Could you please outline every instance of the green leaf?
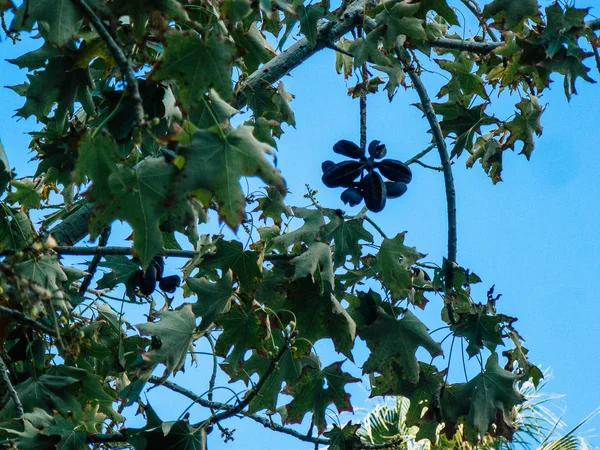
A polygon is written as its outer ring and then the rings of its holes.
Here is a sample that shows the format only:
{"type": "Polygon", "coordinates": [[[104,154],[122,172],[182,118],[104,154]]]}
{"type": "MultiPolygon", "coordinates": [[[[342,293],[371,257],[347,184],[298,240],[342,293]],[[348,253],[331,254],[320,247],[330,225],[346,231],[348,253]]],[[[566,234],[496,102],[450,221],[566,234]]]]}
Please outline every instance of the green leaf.
{"type": "Polygon", "coordinates": [[[472,72],[475,62],[467,57],[467,52],[457,53],[454,60],[437,59],[436,62],[441,68],[449,72],[451,75],[450,81],[440,89],[439,93],[437,94],[438,98],[448,95],[450,100],[458,101],[465,96],[470,96],[477,93],[482,99],[488,99],[488,95],[485,91],[483,78],[472,72]]]}
{"type": "Polygon", "coordinates": [[[235,375],[240,369],[244,361],[244,356],[247,350],[255,349],[260,351],[264,351],[264,345],[262,340],[266,331],[261,325],[261,320],[254,309],[237,304],[232,304],[231,309],[227,312],[218,316],[216,322],[223,330],[218,339],[215,345],[215,351],[218,356],[226,357],[227,362],[231,367],[230,372],[235,375]]]}
{"type": "Polygon", "coordinates": [[[232,272],[229,270],[224,273],[223,277],[214,283],[205,278],[199,279],[190,277],[186,279],[187,286],[196,294],[198,299],[192,306],[192,310],[196,317],[203,317],[198,329],[202,331],[208,330],[211,325],[220,314],[227,313],[230,309],[233,296],[232,279],[232,272]]]}
{"type": "Polygon", "coordinates": [[[43,434],[47,436],[60,436],[60,440],[56,446],[56,450],[86,450],[89,448],[87,444],[87,433],[76,429],[73,423],[60,416],[56,416],[54,419],[54,424],[50,426],[43,431],[43,434]]]}
{"type": "Polygon", "coordinates": [[[19,209],[14,209],[8,206],[4,202],[0,202],[0,250],[19,250],[32,242],[36,234],[30,219],[26,213],[19,209]]]}
{"type": "Polygon", "coordinates": [[[217,268],[222,270],[224,273],[228,270],[232,270],[244,291],[251,292],[255,289],[257,283],[262,277],[260,268],[258,264],[258,254],[250,250],[244,250],[241,242],[237,241],[227,241],[220,238],[215,244],[215,253],[205,256],[202,262],[201,267],[205,269],[217,268]]]}
{"type": "Polygon", "coordinates": [[[296,9],[295,11],[298,17],[300,24],[300,31],[308,40],[312,47],[315,47],[317,40],[317,23],[325,14],[325,9],[322,4],[318,4],[305,6],[301,3],[296,9]]]}
{"type": "Polygon", "coordinates": [[[41,190],[44,186],[40,183],[36,183],[31,180],[26,179],[22,181],[13,180],[10,185],[16,190],[9,193],[6,199],[7,202],[12,203],[17,203],[22,207],[25,212],[32,208],[39,208],[41,205],[42,195],[41,190]]]}
{"type": "Polygon", "coordinates": [[[474,308],[476,311],[466,314],[461,314],[457,323],[451,326],[451,329],[457,337],[463,337],[467,339],[468,343],[466,351],[470,358],[480,353],[484,345],[491,352],[495,352],[497,345],[504,345],[502,338],[502,329],[500,325],[503,321],[503,317],[496,315],[488,315],[484,306],[474,308]]]}
{"type": "Polygon", "coordinates": [[[245,209],[246,199],[239,182],[241,176],[258,176],[266,183],[277,188],[283,196],[287,191],[285,184],[278,171],[266,160],[265,155],[273,153],[266,144],[260,142],[253,136],[251,127],[241,126],[233,130],[222,132],[213,129],[209,130],[200,130],[195,134],[189,147],[182,149],[181,154],[185,160],[180,187],[184,192],[190,192],[201,188],[211,192],[214,196],[219,208],[219,216],[235,231],[245,217],[245,209]]]}
{"type": "Polygon", "coordinates": [[[420,5],[418,4],[397,3],[393,1],[388,1],[382,4],[382,11],[377,14],[375,19],[380,28],[383,32],[382,36],[385,47],[391,50],[394,46],[397,38],[402,35],[412,38],[422,40],[427,39],[424,27],[424,21],[413,16],[418,12],[420,5]]]}
{"type": "MultiPolygon", "coordinates": [[[[74,384],[79,383],[77,379],[71,377],[59,376],[44,374],[37,378],[32,377],[16,385],[15,389],[26,413],[31,412],[36,408],[41,408],[50,413],[54,410],[58,410],[62,415],[77,414],[81,413],[81,408],[79,403],[75,397],[71,392],[74,384]]],[[[4,406],[0,412],[0,418],[7,418],[14,417],[16,412],[14,403],[8,392],[5,397],[4,406]]]]}
{"type": "Polygon", "coordinates": [[[280,191],[271,187],[265,189],[267,195],[257,198],[258,205],[253,211],[262,211],[259,219],[266,221],[267,218],[271,218],[276,225],[280,225],[282,221],[281,216],[290,217],[292,213],[291,209],[283,201],[284,198],[280,191]]]}
{"type": "Polygon", "coordinates": [[[485,371],[468,382],[470,405],[467,422],[467,428],[472,427],[483,435],[487,432],[491,423],[495,423],[499,417],[509,418],[513,407],[523,402],[524,398],[514,387],[517,376],[500,368],[498,364],[498,357],[497,353],[492,353],[486,362],[485,371]]]}
{"type": "Polygon", "coordinates": [[[356,434],[361,425],[359,424],[352,425],[351,420],[347,424],[340,428],[339,426],[334,423],[332,429],[323,433],[325,437],[329,439],[330,443],[328,449],[331,450],[350,450],[361,447],[361,442],[360,437],[356,434]]]}
{"type": "Polygon", "coordinates": [[[382,28],[377,28],[370,32],[363,38],[356,38],[350,45],[349,50],[354,56],[354,67],[361,67],[364,63],[369,62],[386,67],[391,62],[379,49],[379,40],[382,35],[382,28]]]}
{"type": "Polygon", "coordinates": [[[537,19],[539,12],[538,6],[536,0],[494,0],[484,7],[482,15],[485,18],[493,18],[498,22],[503,23],[505,29],[510,30],[522,27],[524,21],[529,18],[533,19],[537,19]]]}
{"type": "Polygon", "coordinates": [[[105,267],[110,269],[110,272],[104,274],[97,283],[97,289],[112,289],[120,283],[126,284],[140,268],[139,264],[131,259],[124,256],[116,256],[106,255],[99,264],[100,267],[105,267]]]}
{"type": "Polygon", "coordinates": [[[564,91],[569,102],[573,94],[577,94],[575,83],[578,76],[591,83],[596,83],[587,73],[591,70],[582,63],[583,59],[589,57],[592,53],[584,53],[579,47],[569,49],[561,48],[554,56],[551,61],[545,61],[542,65],[553,71],[564,75],[564,91]]]}
{"type": "Polygon", "coordinates": [[[425,17],[427,11],[432,10],[434,11],[442,17],[451,25],[459,25],[458,17],[452,8],[448,4],[446,0],[423,0],[421,3],[421,9],[419,13],[419,17],[425,17]]]}
{"type": "Polygon", "coordinates": [[[43,68],[49,60],[59,55],[58,50],[52,46],[44,44],[39,48],[24,54],[15,59],[10,59],[6,61],[16,65],[21,69],[26,68],[30,71],[43,68]]]}
{"type": "Polygon", "coordinates": [[[528,98],[523,98],[520,102],[515,105],[519,110],[514,119],[504,124],[504,126],[510,133],[509,137],[506,143],[508,147],[513,148],[517,140],[523,141],[523,147],[520,153],[525,155],[529,159],[535,147],[534,137],[533,134],[540,136],[543,130],[540,119],[544,110],[539,104],[537,97],[531,96],[528,98]]]}
{"type": "MultiPolygon", "coordinates": [[[[63,128],[66,122],[67,115],[73,113],[75,102],[81,103],[86,113],[92,115],[96,109],[91,94],[94,84],[89,68],[74,68],[71,61],[63,57],[51,58],[44,69],[27,75],[30,83],[26,93],[26,103],[17,111],[17,115],[27,119],[31,114],[44,121],[56,103],[57,105],[54,114],[58,128],[63,128]]],[[[70,0],[59,0],[65,2],[71,4],[70,0]]],[[[51,0],[46,3],[55,3],[51,0]]]]}
{"type": "Polygon", "coordinates": [[[326,410],[330,404],[335,405],[339,413],[344,411],[353,412],[349,394],[345,390],[346,384],[361,381],[340,370],[343,362],[336,362],[321,370],[315,367],[307,366],[303,369],[301,377],[296,381],[286,385],[284,392],[292,396],[293,400],[286,406],[287,414],[287,423],[301,423],[305,414],[310,411],[313,415],[313,422],[320,434],[326,429],[326,410]]]}
{"type": "Polygon", "coordinates": [[[488,125],[496,123],[496,119],[490,116],[485,113],[486,103],[467,108],[460,102],[449,101],[445,103],[437,103],[433,104],[436,114],[443,116],[440,126],[445,137],[453,133],[455,139],[454,146],[451,153],[452,157],[459,157],[464,149],[471,150],[476,134],[481,134],[481,126],[488,125]]]}
{"type": "Polygon", "coordinates": [[[292,209],[294,216],[303,219],[304,223],[299,229],[285,233],[280,236],[273,239],[273,243],[280,243],[287,247],[297,242],[311,243],[316,240],[321,228],[325,225],[322,213],[318,210],[313,210],[305,208],[300,208],[294,207],[292,209]]]}
{"type": "Polygon", "coordinates": [[[300,337],[305,338],[296,342],[296,346],[300,353],[308,353],[311,348],[310,343],[314,343],[323,338],[329,338],[333,341],[336,351],[340,352],[352,360],[353,356],[351,352],[356,332],[356,324],[339,302],[328,290],[323,290],[320,285],[311,281],[310,277],[305,277],[293,282],[289,283],[287,301],[284,308],[294,312],[296,319],[296,326],[300,337]]]}
{"type": "Polygon", "coordinates": [[[166,367],[165,376],[183,369],[186,356],[194,339],[194,333],[196,325],[196,318],[192,311],[191,305],[187,304],[174,311],[163,311],[157,313],[158,321],[135,325],[142,336],[151,336],[157,339],[156,348],[152,348],[141,356],[152,364],[163,363],[166,367]]]}
{"type": "Polygon", "coordinates": [[[61,287],[62,284],[68,280],[67,276],[58,261],[57,256],[41,255],[42,256],[19,263],[14,266],[15,272],[31,280],[49,292],[52,298],[54,305],[60,307],[64,313],[68,313],[71,309],[70,305],[65,301],[66,297],[61,287]]]}
{"type": "Polygon", "coordinates": [[[328,241],[333,241],[334,245],[333,253],[334,255],[334,267],[339,267],[344,265],[348,256],[354,265],[358,266],[361,253],[361,246],[358,241],[373,242],[373,235],[363,227],[363,219],[354,219],[346,220],[334,212],[328,215],[330,221],[323,229],[320,234],[321,239],[328,241]]]}
{"type": "Polygon", "coordinates": [[[235,45],[218,37],[201,38],[197,33],[187,33],[175,31],[171,31],[165,34],[165,48],[163,58],[157,70],[152,73],[153,80],[175,80],[178,84],[180,89],[178,98],[184,108],[189,109],[199,104],[206,92],[211,88],[215,89],[226,101],[232,98],[232,89],[231,74],[233,62],[236,58],[236,50],[235,45]]]}
{"type": "Polygon", "coordinates": [[[11,28],[18,30],[25,29],[30,30],[34,22],[38,21],[38,27],[40,32],[48,42],[61,46],[75,36],[79,31],[83,22],[82,16],[79,10],[71,0],[32,0],[23,4],[16,13],[11,28]]]}
{"type": "Polygon", "coordinates": [[[425,256],[417,251],[415,247],[408,247],[404,245],[405,231],[390,239],[388,238],[384,239],[376,256],[378,272],[382,282],[390,290],[394,300],[406,298],[412,286],[412,277],[411,266],[418,260],[425,256]]]}
{"type": "Polygon", "coordinates": [[[358,330],[359,337],[364,340],[371,352],[363,367],[363,373],[378,373],[390,380],[399,379],[414,383],[419,381],[419,365],[415,354],[418,348],[422,347],[434,357],[442,354],[441,346],[430,337],[426,326],[410,311],[406,311],[403,317],[399,320],[384,312],[378,304],[378,295],[373,293],[365,294],[361,293],[359,296],[361,301],[360,306],[356,311],[363,316],[364,326],[360,326],[358,330]]]}
{"type": "Polygon", "coordinates": [[[333,289],[333,273],[331,249],[329,245],[316,241],[309,244],[307,250],[298,256],[290,260],[290,264],[294,265],[295,269],[294,275],[292,281],[300,279],[308,276],[314,283],[316,274],[318,279],[323,281],[324,289],[328,286],[333,289]]]}
{"type": "Polygon", "coordinates": [[[489,133],[485,135],[478,137],[473,145],[472,152],[466,162],[466,167],[471,168],[477,160],[479,160],[484,170],[490,177],[494,184],[502,180],[501,175],[503,164],[502,160],[503,150],[502,146],[498,140],[494,138],[492,134],[489,133]]]}
{"type": "Polygon", "coordinates": [[[12,435],[17,436],[17,448],[27,450],[54,450],[60,438],[57,436],[48,437],[41,433],[41,430],[52,425],[54,421],[52,417],[43,410],[36,407],[33,413],[26,413],[23,417],[23,430],[19,431],[9,428],[0,428],[12,435]]]}

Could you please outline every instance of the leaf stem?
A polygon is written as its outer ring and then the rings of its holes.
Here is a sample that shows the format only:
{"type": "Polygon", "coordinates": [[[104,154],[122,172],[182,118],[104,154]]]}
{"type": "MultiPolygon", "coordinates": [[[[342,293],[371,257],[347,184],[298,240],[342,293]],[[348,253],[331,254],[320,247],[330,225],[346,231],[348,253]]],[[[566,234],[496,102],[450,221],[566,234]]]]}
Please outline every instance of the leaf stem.
{"type": "Polygon", "coordinates": [[[8,392],[15,405],[16,411],[16,416],[18,420],[24,415],[24,411],[23,406],[17,393],[10,379],[6,365],[1,355],[0,356],[0,374],[6,386],[8,392]]]}

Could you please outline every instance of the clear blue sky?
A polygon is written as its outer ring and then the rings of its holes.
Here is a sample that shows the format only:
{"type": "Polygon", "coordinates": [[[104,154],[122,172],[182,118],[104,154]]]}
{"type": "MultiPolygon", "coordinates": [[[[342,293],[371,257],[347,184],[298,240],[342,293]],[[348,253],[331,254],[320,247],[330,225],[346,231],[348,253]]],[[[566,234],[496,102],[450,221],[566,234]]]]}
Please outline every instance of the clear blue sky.
{"type": "MultiPolygon", "coordinates": [[[[554,375],[544,390],[565,395],[566,413],[563,418],[573,425],[600,405],[600,391],[598,350],[600,346],[600,294],[597,285],[600,280],[600,189],[597,184],[600,146],[600,86],[577,82],[579,94],[568,103],[562,91],[562,77],[554,76],[553,88],[542,96],[541,103],[548,106],[543,116],[544,134],[538,140],[530,162],[515,153],[505,152],[503,182],[494,186],[478,164],[472,170],[464,167],[464,157],[454,164],[458,209],[458,262],[483,278],[482,288],[474,290],[474,299],[484,301],[486,291],[493,283],[502,295],[497,307],[501,312],[518,318],[517,327],[526,340],[532,361],[545,369],[550,367],[554,375]]],[[[284,79],[286,89],[297,96],[292,104],[298,122],[295,129],[287,128],[279,143],[279,165],[292,192],[287,199],[293,205],[304,205],[305,182],[319,190],[319,199],[325,206],[344,207],[339,199],[340,189],[325,189],[320,180],[320,164],[325,159],[336,159],[330,148],[339,139],[358,139],[358,101],[347,97],[345,80],[334,72],[334,52],[325,49],[284,79]]],[[[384,212],[372,216],[388,235],[407,230],[406,243],[428,254],[428,260],[439,264],[446,251],[446,217],[443,176],[439,173],[413,165],[414,177],[407,193],[400,199],[390,201],[384,212]]],[[[412,104],[418,101],[415,92],[401,90],[390,105],[384,92],[368,99],[368,138],[386,142],[390,158],[407,159],[428,145],[427,123],[412,104]]],[[[21,176],[33,173],[26,132],[36,127],[34,121],[17,121],[11,116],[24,101],[10,90],[0,88],[0,136],[11,163],[21,176]]],[[[234,444],[222,445],[216,429],[210,439],[211,449],[242,448],[249,450],[290,449],[308,449],[312,446],[233,418],[225,424],[237,429],[234,444]]],[[[4,61],[41,45],[41,41],[27,41],[16,46],[4,40],[0,45],[2,86],[25,82],[25,72],[4,61]]],[[[159,388],[146,394],[164,420],[175,420],[188,402],[159,388]]],[[[199,354],[198,368],[188,367],[185,374],[178,374],[175,380],[201,393],[207,385],[206,373],[210,371],[211,359],[199,354]]],[[[427,311],[419,315],[432,329],[439,323],[440,299],[432,297],[427,311]]],[[[357,409],[371,409],[365,383],[350,390],[357,409]]],[[[459,349],[455,349],[450,380],[463,381],[459,349]]],[[[500,118],[507,118],[513,109],[510,102],[502,101],[495,110],[500,118]]],[[[426,82],[438,87],[445,79],[435,74],[425,77],[426,82]]],[[[322,358],[329,361],[338,360],[326,346],[322,346],[322,358]]],[[[425,163],[439,165],[435,151],[426,156],[425,163]]],[[[347,362],[344,368],[359,375],[360,369],[347,362]]],[[[192,408],[192,419],[203,417],[204,411],[192,408]]],[[[218,399],[227,400],[231,393],[218,390],[218,399]]],[[[219,225],[214,221],[203,232],[215,232],[219,225]]],[[[598,417],[591,422],[590,428],[600,426],[598,417]]],[[[437,359],[438,366],[444,367],[447,362],[437,359]]],[[[142,424],[135,417],[129,425],[142,424]]],[[[342,421],[347,422],[351,417],[343,414],[342,421]]],[[[600,79],[594,68],[592,78],[600,79]]],[[[181,261],[170,261],[173,268],[181,261]]],[[[118,234],[112,243],[119,245],[118,234]]],[[[128,234],[124,228],[119,236],[128,234]]]]}

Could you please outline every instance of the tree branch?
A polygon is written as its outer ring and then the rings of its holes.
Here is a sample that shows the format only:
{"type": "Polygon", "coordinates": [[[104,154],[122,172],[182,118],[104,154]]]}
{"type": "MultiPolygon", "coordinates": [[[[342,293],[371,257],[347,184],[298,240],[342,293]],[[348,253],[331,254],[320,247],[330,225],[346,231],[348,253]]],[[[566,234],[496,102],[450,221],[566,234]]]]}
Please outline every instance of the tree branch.
{"type": "Polygon", "coordinates": [[[488,27],[485,21],[482,17],[481,9],[477,3],[473,0],[460,0],[478,20],[480,24],[483,29],[489,36],[493,42],[498,42],[499,40],[495,33],[488,27]]]}
{"type": "Polygon", "coordinates": [[[414,156],[404,162],[404,164],[409,165],[415,163],[421,159],[419,158],[421,158],[427,154],[433,149],[436,147],[436,143],[432,143],[426,148],[414,156]]]}
{"type": "Polygon", "coordinates": [[[10,379],[7,368],[3,359],[0,354],[0,374],[6,386],[8,392],[15,405],[16,411],[16,416],[18,420],[24,415],[24,411],[23,406],[17,393],[10,379]]]}
{"type": "Polygon", "coordinates": [[[264,385],[277,366],[281,359],[288,350],[287,341],[286,344],[282,346],[277,355],[273,359],[257,383],[246,395],[243,400],[234,407],[227,411],[224,411],[209,418],[207,422],[208,424],[215,423],[233,416],[242,412],[245,407],[257,396],[264,385]]]}
{"type": "Polygon", "coordinates": [[[142,126],[145,124],[143,104],[136,78],[131,65],[128,59],[119,45],[90,6],[83,0],[71,0],[72,2],[92,24],[102,39],[106,44],[109,50],[120,68],[122,73],[127,81],[127,85],[130,91],[134,106],[134,111],[137,118],[138,125],[142,126]]]}
{"type": "MultiPolygon", "coordinates": [[[[80,286],[79,291],[81,295],[85,294],[90,285],[102,257],[102,256],[97,254],[93,256],[92,260],[89,265],[87,270],[88,274],[84,277],[80,286]]],[[[101,248],[106,247],[110,235],[111,229],[109,224],[102,232],[99,240],[98,247],[101,248]]]]}
{"type": "MultiPolygon", "coordinates": [[[[456,196],[453,175],[445,140],[430,99],[422,80],[413,67],[406,67],[405,69],[411,79],[413,85],[419,96],[424,112],[429,123],[438,152],[443,170],[447,204],[448,236],[448,260],[445,277],[445,285],[447,295],[453,287],[453,263],[456,262],[457,254],[457,235],[456,212],[456,196]]],[[[446,298],[446,306],[450,322],[454,325],[455,319],[451,302],[446,298]]]]}
{"type": "Polygon", "coordinates": [[[53,337],[58,337],[54,329],[46,325],[41,323],[35,319],[27,315],[20,311],[16,310],[0,305],[0,315],[5,315],[10,317],[20,322],[28,325],[37,330],[47,334],[53,337]]]}

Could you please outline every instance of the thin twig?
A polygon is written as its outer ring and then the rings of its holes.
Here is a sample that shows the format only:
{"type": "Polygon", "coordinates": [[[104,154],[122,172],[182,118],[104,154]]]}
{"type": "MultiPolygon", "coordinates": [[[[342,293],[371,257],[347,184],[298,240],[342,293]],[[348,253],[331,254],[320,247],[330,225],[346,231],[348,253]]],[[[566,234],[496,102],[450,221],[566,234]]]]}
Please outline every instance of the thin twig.
{"type": "Polygon", "coordinates": [[[131,93],[131,97],[133,101],[135,115],[139,126],[145,126],[143,104],[139,89],[139,86],[130,62],[122,49],[109,32],[100,19],[89,5],[83,0],[71,0],[80,10],[85,17],[91,22],[99,35],[106,44],[112,55],[119,66],[124,76],[127,81],[127,85],[131,93]]]}
{"type": "Polygon", "coordinates": [[[4,361],[0,355],[0,374],[6,386],[8,392],[15,406],[16,410],[16,416],[18,420],[24,415],[24,411],[23,406],[17,393],[10,379],[7,368],[4,361]]]}
{"type": "Polygon", "coordinates": [[[360,145],[361,149],[366,150],[367,140],[367,112],[366,108],[368,88],[368,73],[366,64],[363,64],[361,69],[362,75],[362,84],[360,94],[360,145]]]}
{"type": "Polygon", "coordinates": [[[5,315],[15,319],[20,322],[28,325],[37,330],[47,334],[53,337],[57,337],[57,334],[54,329],[46,325],[41,323],[35,319],[27,315],[20,311],[16,310],[0,305],[0,315],[5,315]]]}
{"type": "MultiPolygon", "coordinates": [[[[448,152],[443,134],[430,100],[428,93],[420,77],[412,66],[405,66],[405,70],[411,79],[412,83],[420,98],[423,110],[429,123],[438,151],[443,170],[447,204],[448,236],[448,259],[445,276],[445,290],[447,296],[451,292],[453,285],[453,263],[456,262],[457,254],[457,235],[456,212],[456,196],[453,175],[448,152]]],[[[446,307],[450,323],[454,325],[455,319],[451,299],[446,299],[446,307]]]]}
{"type": "Polygon", "coordinates": [[[231,409],[212,416],[207,421],[208,424],[218,423],[222,420],[226,419],[242,412],[245,407],[256,397],[270,376],[277,367],[278,363],[288,350],[287,342],[286,344],[282,346],[277,355],[272,360],[269,365],[256,384],[246,395],[243,400],[231,409]]]}
{"type": "Polygon", "coordinates": [[[335,44],[330,42],[326,44],[326,47],[331,49],[335,51],[350,57],[354,57],[354,55],[348,51],[341,48],[335,44]]]}
{"type": "Polygon", "coordinates": [[[377,231],[384,239],[387,239],[387,235],[385,233],[372,219],[365,215],[364,217],[363,215],[363,219],[372,225],[377,231]]]}
{"type": "Polygon", "coordinates": [[[478,20],[481,26],[484,30],[489,36],[493,42],[499,42],[499,40],[495,33],[488,27],[485,21],[482,16],[481,10],[478,4],[473,0],[460,0],[475,16],[478,20]]]}
{"type": "Polygon", "coordinates": [[[414,163],[427,154],[433,149],[436,147],[436,143],[432,143],[426,148],[414,156],[404,162],[405,163],[403,164],[410,165],[414,163]]]}
{"type": "MultiPolygon", "coordinates": [[[[88,289],[97,269],[102,257],[102,256],[97,254],[93,256],[93,257],[88,267],[87,274],[83,279],[80,286],[79,291],[81,295],[85,294],[88,289]]],[[[99,239],[98,247],[102,248],[107,246],[108,241],[111,231],[111,227],[107,226],[102,232],[99,239]]]]}
{"type": "Polygon", "coordinates": [[[443,170],[443,168],[439,166],[433,166],[426,164],[419,160],[416,160],[415,163],[425,168],[440,172],[444,171],[443,170]]]}

